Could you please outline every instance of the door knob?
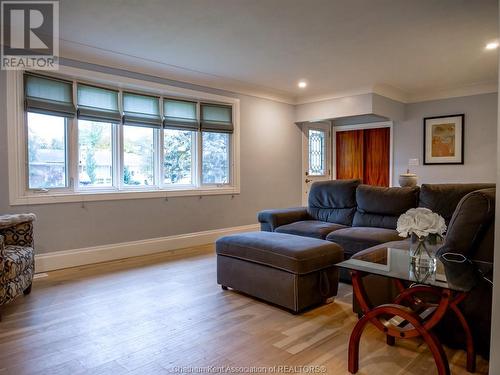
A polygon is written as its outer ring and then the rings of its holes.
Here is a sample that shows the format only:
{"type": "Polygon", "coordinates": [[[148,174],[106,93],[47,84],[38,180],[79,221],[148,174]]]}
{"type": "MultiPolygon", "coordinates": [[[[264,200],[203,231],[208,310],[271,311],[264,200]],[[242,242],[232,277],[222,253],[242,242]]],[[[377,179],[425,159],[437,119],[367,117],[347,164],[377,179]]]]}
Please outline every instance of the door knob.
{"type": "Polygon", "coordinates": [[[312,182],[312,180],[311,179],[307,179],[306,177],[305,182],[306,183],[312,182]]]}

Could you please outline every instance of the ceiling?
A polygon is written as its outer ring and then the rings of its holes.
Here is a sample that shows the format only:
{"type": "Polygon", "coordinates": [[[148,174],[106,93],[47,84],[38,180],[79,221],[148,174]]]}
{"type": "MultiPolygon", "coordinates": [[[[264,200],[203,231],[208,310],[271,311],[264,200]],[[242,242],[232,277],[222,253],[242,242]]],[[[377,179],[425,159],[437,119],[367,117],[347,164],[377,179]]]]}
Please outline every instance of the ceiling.
{"type": "Polygon", "coordinates": [[[406,102],[444,92],[480,92],[497,86],[497,51],[486,51],[483,46],[498,37],[498,0],[208,0],[105,0],[65,0],[60,2],[61,54],[66,57],[137,70],[194,83],[297,103],[356,93],[374,91],[406,102]],[[310,85],[305,89],[298,89],[298,79],[306,79],[310,85]]]}

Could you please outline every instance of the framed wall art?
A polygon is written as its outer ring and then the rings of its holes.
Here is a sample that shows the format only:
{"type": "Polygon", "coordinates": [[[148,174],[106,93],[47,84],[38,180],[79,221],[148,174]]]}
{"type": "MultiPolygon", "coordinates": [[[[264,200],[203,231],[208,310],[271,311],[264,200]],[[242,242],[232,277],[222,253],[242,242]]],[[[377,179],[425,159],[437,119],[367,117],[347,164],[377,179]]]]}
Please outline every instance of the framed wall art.
{"type": "Polygon", "coordinates": [[[424,165],[457,164],[464,164],[464,114],[431,117],[424,118],[424,165]]]}

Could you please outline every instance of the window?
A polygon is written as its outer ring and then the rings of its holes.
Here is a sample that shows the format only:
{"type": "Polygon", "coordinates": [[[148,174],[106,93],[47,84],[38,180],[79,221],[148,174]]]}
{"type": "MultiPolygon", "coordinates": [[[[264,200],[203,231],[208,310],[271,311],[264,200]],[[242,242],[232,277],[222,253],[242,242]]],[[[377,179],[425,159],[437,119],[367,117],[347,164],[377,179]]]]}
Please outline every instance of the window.
{"type": "Polygon", "coordinates": [[[27,188],[32,189],[51,189],[64,188],[68,186],[67,145],[67,118],[74,117],[76,111],[73,102],[72,83],[68,81],[26,74],[24,78],[25,82],[25,108],[27,112],[27,138],[28,178],[27,188]]]}
{"type": "Polygon", "coordinates": [[[146,127],[134,126],[123,126],[123,183],[128,186],[141,186],[154,185],[154,129],[146,127]]]}
{"type": "Polygon", "coordinates": [[[232,107],[224,105],[201,103],[201,110],[202,151],[202,184],[226,184],[230,183],[230,177],[229,173],[230,167],[230,135],[233,131],[232,107]]]}
{"type": "Polygon", "coordinates": [[[112,124],[103,122],[79,120],[78,125],[79,154],[78,179],[80,187],[109,187],[113,186],[113,160],[112,137],[112,124]]]}
{"type": "Polygon", "coordinates": [[[164,173],[164,184],[171,184],[192,185],[194,181],[193,180],[194,152],[193,154],[194,146],[195,132],[187,130],[165,129],[164,132],[164,159],[163,163],[164,173]]]}
{"type": "MultiPolygon", "coordinates": [[[[20,205],[28,202],[39,203],[79,201],[78,195],[85,194],[85,200],[108,199],[104,195],[119,192],[117,196],[109,195],[109,199],[123,199],[151,196],[190,195],[239,193],[238,174],[235,174],[233,105],[143,93],[31,73],[16,74],[20,82],[24,82],[24,104],[26,125],[14,131],[25,144],[24,152],[16,152],[17,157],[15,163],[21,170],[27,166],[26,173],[18,173],[20,184],[15,186],[17,201],[20,205]]],[[[9,139],[13,139],[12,128],[9,124],[9,139]]],[[[12,165],[9,160],[9,173],[13,173],[12,165]]],[[[23,143],[16,143],[13,148],[18,149],[23,143]]],[[[227,101],[237,104],[236,98],[227,101]]],[[[206,94],[214,99],[218,96],[206,94]]],[[[117,86],[127,86],[120,82],[117,86]]]]}
{"type": "Polygon", "coordinates": [[[78,188],[112,187],[114,185],[113,174],[114,163],[113,160],[113,123],[119,123],[121,118],[118,101],[118,91],[104,88],[81,84],[77,84],[78,148],[78,188]]]}
{"type": "Polygon", "coordinates": [[[194,184],[194,173],[196,162],[196,135],[199,128],[199,123],[197,119],[197,102],[169,99],[164,99],[164,158],[163,162],[164,176],[164,184],[190,185],[194,184]]]}
{"type": "Polygon", "coordinates": [[[161,129],[162,122],[159,110],[159,97],[137,94],[124,91],[123,96],[123,164],[123,184],[127,186],[146,186],[155,185],[154,164],[155,152],[156,144],[155,139],[156,129],[161,129]]]}
{"type": "Polygon", "coordinates": [[[229,183],[229,134],[223,133],[204,132],[202,142],[203,146],[202,157],[202,166],[203,184],[225,184],[229,183]]]}
{"type": "Polygon", "coordinates": [[[326,174],[325,167],[326,150],[325,145],[325,131],[313,129],[309,129],[308,140],[309,138],[309,143],[308,147],[309,153],[308,157],[309,161],[309,175],[315,176],[321,176],[326,174]]]}
{"type": "Polygon", "coordinates": [[[64,117],[41,114],[28,112],[27,116],[28,126],[28,151],[29,189],[38,189],[63,188],[67,186],[66,139],[66,121],[64,117]]]}

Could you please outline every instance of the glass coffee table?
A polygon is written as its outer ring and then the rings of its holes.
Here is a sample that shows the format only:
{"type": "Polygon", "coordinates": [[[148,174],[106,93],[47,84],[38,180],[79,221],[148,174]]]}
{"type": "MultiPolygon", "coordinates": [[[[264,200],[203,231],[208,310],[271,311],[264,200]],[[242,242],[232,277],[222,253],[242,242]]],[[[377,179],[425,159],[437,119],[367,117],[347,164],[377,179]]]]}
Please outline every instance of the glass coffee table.
{"type": "Polygon", "coordinates": [[[350,373],[355,374],[359,367],[359,344],[362,333],[367,324],[371,323],[387,335],[387,344],[394,345],[396,337],[404,339],[422,337],[427,344],[434,358],[439,374],[450,374],[448,360],[440,342],[432,330],[450,310],[455,314],[466,336],[467,349],[467,371],[475,372],[475,350],[470,328],[458,305],[467,297],[468,292],[478,284],[484,274],[488,274],[494,265],[487,262],[473,262],[458,254],[449,253],[437,260],[436,272],[410,265],[409,249],[382,247],[370,251],[357,254],[352,258],[336,265],[351,271],[352,277],[353,292],[359,304],[363,314],[355,326],[350,337],[348,367],[350,373]],[[389,277],[395,284],[399,293],[392,303],[372,307],[363,286],[362,278],[369,274],[389,277]]]}

